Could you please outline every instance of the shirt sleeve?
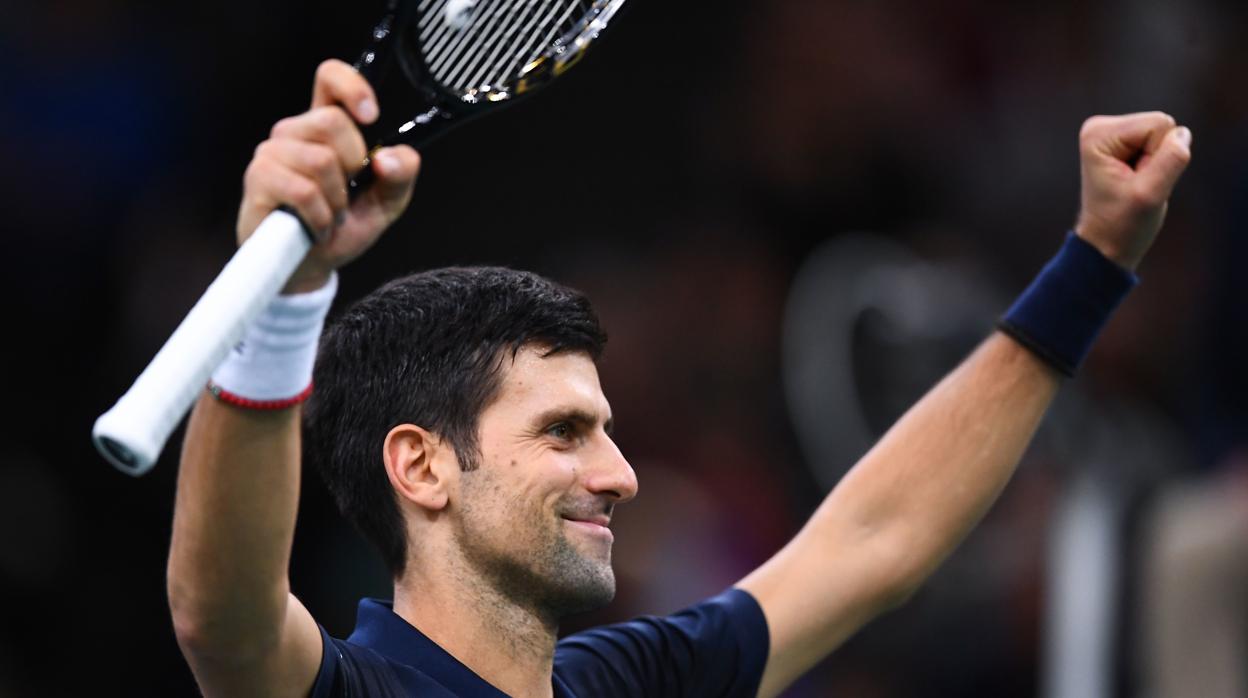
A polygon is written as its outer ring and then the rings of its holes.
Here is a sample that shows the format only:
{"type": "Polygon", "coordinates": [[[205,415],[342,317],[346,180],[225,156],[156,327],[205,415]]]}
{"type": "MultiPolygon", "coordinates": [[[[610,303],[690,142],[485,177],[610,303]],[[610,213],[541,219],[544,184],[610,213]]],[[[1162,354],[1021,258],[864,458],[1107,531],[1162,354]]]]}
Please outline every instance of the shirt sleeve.
{"type": "Polygon", "coordinates": [[[331,637],[325,629],[318,624],[323,642],[323,654],[319,670],[309,698],[400,698],[404,696],[398,679],[389,663],[375,652],[331,637]]]}
{"type": "Polygon", "coordinates": [[[648,616],[620,624],[596,628],[566,637],[556,647],[555,674],[567,683],[575,695],[583,697],[643,696],[652,697],[731,697],[756,696],[769,651],[768,627],[761,608],[748,591],[732,589],[665,618],[648,616]]]}

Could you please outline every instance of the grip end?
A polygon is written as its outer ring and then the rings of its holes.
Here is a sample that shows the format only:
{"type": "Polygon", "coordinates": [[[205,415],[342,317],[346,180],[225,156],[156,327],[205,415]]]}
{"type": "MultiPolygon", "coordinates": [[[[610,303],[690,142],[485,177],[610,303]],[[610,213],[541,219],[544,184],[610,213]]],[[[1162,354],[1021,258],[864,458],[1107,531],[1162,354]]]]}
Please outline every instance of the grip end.
{"type": "Polygon", "coordinates": [[[125,433],[124,425],[119,424],[113,409],[97,418],[92,431],[92,439],[97,449],[106,460],[120,471],[137,478],[149,471],[155,463],[159,455],[160,444],[153,444],[135,435],[125,433]]]}

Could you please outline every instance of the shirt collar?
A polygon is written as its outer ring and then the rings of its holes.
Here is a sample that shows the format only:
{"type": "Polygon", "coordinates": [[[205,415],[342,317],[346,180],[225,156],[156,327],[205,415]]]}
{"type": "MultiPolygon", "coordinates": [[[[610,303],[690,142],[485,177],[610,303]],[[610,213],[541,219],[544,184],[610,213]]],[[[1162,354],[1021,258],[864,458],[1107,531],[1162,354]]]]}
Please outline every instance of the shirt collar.
{"type": "Polygon", "coordinates": [[[392,602],[375,599],[364,599],[359,602],[356,628],[348,639],[350,643],[369,648],[395,662],[412,667],[438,682],[459,697],[506,698],[505,694],[480,677],[393,611],[392,602]]]}

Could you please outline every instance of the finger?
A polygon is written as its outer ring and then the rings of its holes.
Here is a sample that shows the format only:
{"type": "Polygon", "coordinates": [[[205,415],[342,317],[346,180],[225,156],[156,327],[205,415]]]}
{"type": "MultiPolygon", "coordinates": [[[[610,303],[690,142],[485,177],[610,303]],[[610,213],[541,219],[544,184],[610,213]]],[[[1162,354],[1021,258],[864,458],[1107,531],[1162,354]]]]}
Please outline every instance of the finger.
{"type": "Polygon", "coordinates": [[[335,105],[342,105],[358,123],[370,124],[378,118],[379,111],[374,91],[368,81],[351,66],[337,59],[323,61],[318,67],[315,78],[312,102],[312,108],[335,105]]]}
{"type": "Polygon", "coordinates": [[[266,158],[272,159],[301,174],[318,182],[327,201],[336,214],[346,209],[348,202],[346,187],[346,177],[340,165],[337,155],[332,148],[322,143],[289,139],[270,139],[260,144],[256,151],[256,159],[266,158]]]}
{"type": "MultiPolygon", "coordinates": [[[[323,240],[333,228],[334,214],[318,182],[271,158],[256,159],[249,168],[245,177],[247,191],[252,192],[250,204],[253,214],[262,208],[265,214],[281,205],[291,206],[305,224],[323,240]]],[[[248,214],[249,219],[256,216],[248,214]]]]}
{"type": "Polygon", "coordinates": [[[1176,127],[1165,134],[1157,151],[1146,165],[1140,165],[1137,179],[1145,197],[1155,202],[1164,202],[1169,196],[1191,159],[1191,131],[1186,127],[1176,127]]]}
{"type": "Polygon", "coordinates": [[[1164,137],[1176,125],[1173,117],[1162,112],[1153,111],[1117,116],[1096,116],[1086,121],[1080,135],[1081,145],[1085,152],[1107,156],[1126,163],[1139,155],[1155,152],[1164,137]]]}
{"type": "Polygon", "coordinates": [[[289,139],[322,143],[330,146],[337,155],[340,168],[345,172],[354,174],[358,170],[363,162],[367,152],[363,136],[347,114],[338,106],[321,106],[299,115],[281,120],[273,127],[272,134],[273,139],[289,139]]]}
{"type": "Polygon", "coordinates": [[[411,146],[400,145],[381,149],[374,155],[372,163],[377,180],[372,189],[380,203],[386,205],[392,202],[405,202],[411,193],[421,162],[419,154],[411,146]]]}

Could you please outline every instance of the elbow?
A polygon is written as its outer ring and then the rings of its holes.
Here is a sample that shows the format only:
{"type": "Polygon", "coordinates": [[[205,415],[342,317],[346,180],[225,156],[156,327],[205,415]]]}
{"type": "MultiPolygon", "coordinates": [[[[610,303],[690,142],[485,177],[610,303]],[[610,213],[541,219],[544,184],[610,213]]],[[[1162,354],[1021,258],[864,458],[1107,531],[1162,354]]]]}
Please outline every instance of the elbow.
{"type": "Polygon", "coordinates": [[[175,611],[171,609],[171,617],[174,633],[178,646],[186,657],[211,656],[221,653],[220,643],[213,643],[208,628],[208,624],[191,614],[184,611],[175,611]]]}
{"type": "Polygon", "coordinates": [[[921,555],[916,554],[914,546],[904,543],[882,542],[874,557],[879,564],[872,606],[880,613],[894,610],[908,603],[922,587],[932,571],[921,555]]]}
{"type": "Polygon", "coordinates": [[[907,579],[901,579],[884,588],[878,601],[878,608],[881,613],[897,609],[907,604],[922,586],[922,579],[915,581],[907,579]]]}
{"type": "Polygon", "coordinates": [[[874,617],[897,609],[908,603],[922,586],[922,579],[915,579],[908,575],[890,569],[878,576],[875,583],[871,585],[871,591],[867,598],[863,600],[863,606],[870,609],[870,616],[874,617]]]}
{"type": "Polygon", "coordinates": [[[225,643],[213,629],[213,624],[207,616],[193,611],[188,604],[176,602],[171,593],[170,598],[170,613],[175,639],[184,656],[189,659],[219,657],[227,652],[225,643]]]}
{"type": "Polygon", "coordinates": [[[195,585],[187,584],[171,573],[167,582],[168,600],[174,635],[185,657],[232,664],[247,663],[270,652],[280,641],[278,622],[258,622],[267,615],[237,599],[229,600],[199,593],[195,585]]]}
{"type": "Polygon", "coordinates": [[[257,632],[256,628],[235,628],[226,620],[200,613],[181,611],[172,613],[172,623],[175,637],[182,654],[194,664],[209,663],[222,666],[228,665],[237,666],[251,665],[271,654],[280,641],[275,633],[257,632]]]}
{"type": "Polygon", "coordinates": [[[205,604],[198,602],[191,588],[171,573],[167,581],[167,593],[170,615],[176,640],[184,655],[188,657],[197,656],[215,656],[224,652],[225,641],[217,625],[213,620],[211,611],[205,604]]]}

